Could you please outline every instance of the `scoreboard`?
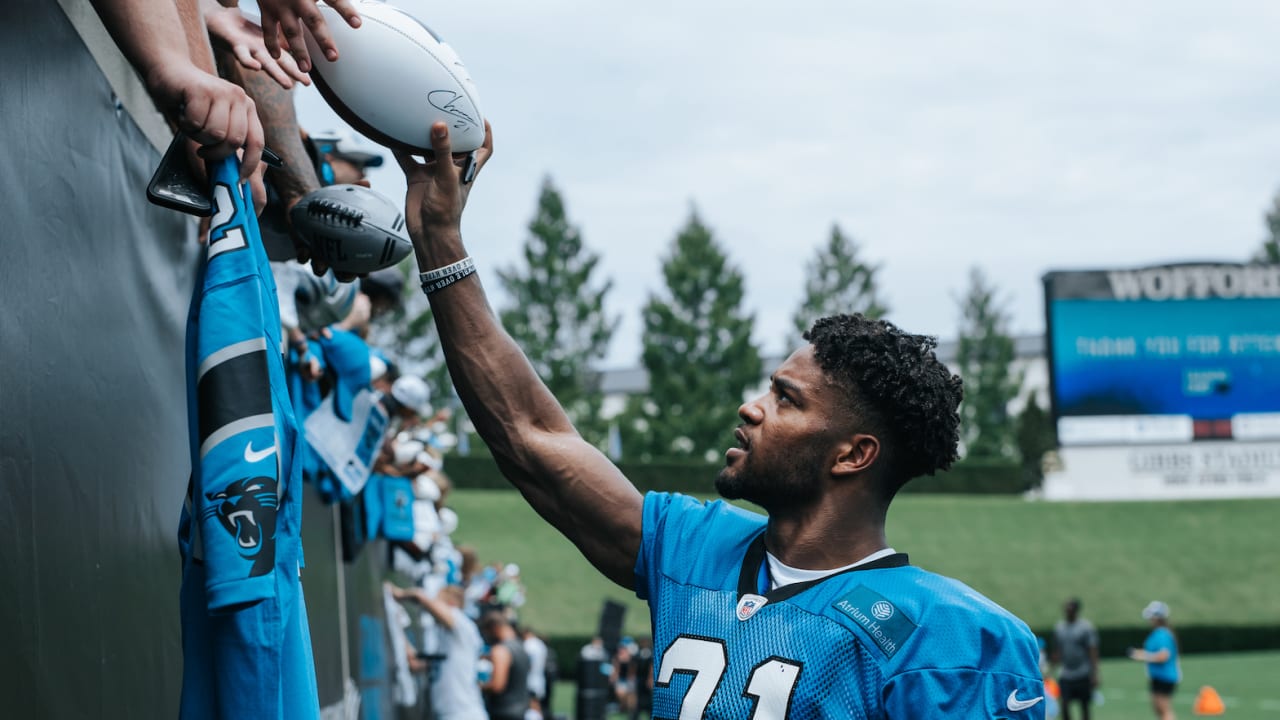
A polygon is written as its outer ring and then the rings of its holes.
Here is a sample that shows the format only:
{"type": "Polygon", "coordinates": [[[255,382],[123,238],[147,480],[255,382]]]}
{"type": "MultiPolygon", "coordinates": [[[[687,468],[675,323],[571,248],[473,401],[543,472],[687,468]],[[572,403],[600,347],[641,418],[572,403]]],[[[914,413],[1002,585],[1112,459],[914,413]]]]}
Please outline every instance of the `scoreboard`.
{"type": "Polygon", "coordinates": [[[1060,446],[1166,444],[1205,440],[1280,440],[1280,265],[1217,263],[1198,263],[1115,270],[1050,272],[1044,278],[1051,399],[1060,446]]]}

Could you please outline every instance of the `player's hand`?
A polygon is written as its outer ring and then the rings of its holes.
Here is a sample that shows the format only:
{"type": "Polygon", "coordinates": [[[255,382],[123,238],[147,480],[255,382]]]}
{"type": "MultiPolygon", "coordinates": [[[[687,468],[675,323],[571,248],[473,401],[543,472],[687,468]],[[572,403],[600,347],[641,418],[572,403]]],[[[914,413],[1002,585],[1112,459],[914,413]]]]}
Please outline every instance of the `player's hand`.
{"type": "Polygon", "coordinates": [[[263,145],[263,130],[253,101],[240,87],[201,70],[189,62],[163,63],[148,76],[148,85],[158,104],[175,118],[179,127],[193,140],[200,145],[199,156],[207,160],[219,159],[243,149],[240,166],[241,179],[252,178],[260,163],[263,145]]]}
{"type": "MultiPolygon", "coordinates": [[[[338,50],[321,12],[315,0],[259,0],[264,41],[271,58],[281,57],[281,39],[283,35],[285,45],[296,60],[301,71],[309,72],[312,65],[303,35],[303,26],[309,29],[321,50],[330,62],[338,60],[338,50]]],[[[352,28],[357,28],[362,24],[359,15],[349,0],[324,0],[343,17],[352,28]]]]}
{"type": "MultiPolygon", "coordinates": [[[[431,129],[433,156],[421,163],[408,153],[395,151],[395,156],[406,176],[407,185],[406,206],[406,224],[407,230],[416,247],[441,233],[458,232],[461,219],[473,182],[463,182],[462,173],[469,159],[469,153],[452,154],[447,125],[443,122],[436,122],[431,129]],[[441,162],[440,158],[450,158],[452,162],[441,162]]],[[[484,144],[475,151],[473,179],[493,154],[492,128],[486,120],[486,132],[484,144]]]]}
{"type": "Polygon", "coordinates": [[[251,70],[264,72],[285,89],[292,89],[295,80],[305,85],[311,85],[309,75],[300,69],[292,55],[284,54],[277,58],[269,53],[261,30],[234,7],[223,7],[213,0],[203,0],[201,7],[210,36],[216,46],[230,51],[242,67],[251,70]]]}

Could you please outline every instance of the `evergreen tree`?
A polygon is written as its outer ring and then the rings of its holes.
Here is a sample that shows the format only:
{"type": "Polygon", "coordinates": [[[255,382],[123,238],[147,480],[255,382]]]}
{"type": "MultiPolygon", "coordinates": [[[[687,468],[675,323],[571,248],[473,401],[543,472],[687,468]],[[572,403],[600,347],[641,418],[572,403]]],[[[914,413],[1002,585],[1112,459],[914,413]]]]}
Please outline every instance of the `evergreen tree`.
{"type": "Polygon", "coordinates": [[[671,457],[710,459],[719,455],[733,443],[732,431],[738,423],[737,410],[746,390],[760,382],[762,370],[758,349],[751,341],[754,316],[743,311],[744,281],[740,270],[730,265],[723,251],[694,211],[676,238],[662,268],[666,286],[665,296],[652,295],[643,310],[643,364],[649,375],[649,396],[632,399],[622,430],[624,455],[636,459],[671,457]]]}
{"type": "Polygon", "coordinates": [[[1273,205],[1265,218],[1268,230],[1268,236],[1264,241],[1262,246],[1253,259],[1258,262],[1280,264],[1280,194],[1273,201],[1273,205]]]}
{"type": "Polygon", "coordinates": [[[1039,487],[1044,477],[1042,462],[1045,455],[1056,447],[1056,436],[1050,414],[1039,405],[1037,395],[1034,391],[1029,394],[1026,403],[1016,419],[1016,442],[1020,464],[1029,488],[1039,487]]]}
{"type": "Polygon", "coordinates": [[[804,299],[792,318],[794,333],[788,340],[787,351],[801,345],[803,335],[817,319],[833,315],[861,313],[869,318],[878,319],[885,316],[888,310],[879,293],[876,277],[879,267],[865,263],[859,256],[859,248],[856,242],[844,234],[838,225],[833,225],[828,243],[820,249],[806,266],[806,278],[804,299]]]}
{"type": "Polygon", "coordinates": [[[619,318],[608,318],[603,303],[613,281],[594,284],[593,279],[600,257],[585,248],[580,232],[569,222],[561,195],[547,177],[542,186],[535,215],[528,225],[529,232],[523,248],[524,267],[497,270],[510,304],[499,313],[503,325],[527,355],[536,371],[587,440],[601,445],[607,429],[599,415],[603,398],[600,388],[601,375],[596,367],[604,358],[619,318]]]}
{"type": "Polygon", "coordinates": [[[970,272],[970,286],[961,301],[961,324],[956,362],[964,382],[964,400],[961,406],[962,432],[967,457],[978,459],[1014,459],[1016,449],[1014,427],[1008,412],[1008,405],[1019,393],[1022,381],[1021,375],[1012,367],[1015,356],[1014,342],[1008,331],[1009,316],[997,297],[997,291],[980,269],[975,267],[970,272]]]}

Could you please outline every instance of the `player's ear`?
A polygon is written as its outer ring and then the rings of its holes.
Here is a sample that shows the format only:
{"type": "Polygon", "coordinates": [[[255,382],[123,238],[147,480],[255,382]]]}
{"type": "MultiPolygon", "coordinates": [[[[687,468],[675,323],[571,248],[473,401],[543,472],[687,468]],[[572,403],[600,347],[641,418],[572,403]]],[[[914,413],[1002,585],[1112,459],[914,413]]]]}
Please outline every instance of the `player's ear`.
{"type": "Polygon", "coordinates": [[[880,453],[880,442],[874,435],[859,433],[850,437],[838,445],[835,459],[831,471],[832,475],[843,477],[851,476],[863,473],[869,470],[878,458],[880,453]]]}

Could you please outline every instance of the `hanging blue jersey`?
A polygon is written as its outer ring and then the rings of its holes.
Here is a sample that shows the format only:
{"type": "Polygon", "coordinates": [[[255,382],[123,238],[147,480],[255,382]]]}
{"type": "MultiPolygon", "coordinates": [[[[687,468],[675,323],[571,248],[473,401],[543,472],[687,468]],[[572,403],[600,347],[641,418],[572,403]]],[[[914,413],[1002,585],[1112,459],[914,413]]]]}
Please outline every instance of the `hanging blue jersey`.
{"type": "Polygon", "coordinates": [[[653,718],[815,720],[822,718],[863,719],[939,718],[1032,720],[1046,717],[1036,639],[1024,623],[962,583],[909,566],[905,554],[892,555],[819,580],[766,590],[759,585],[765,558],[763,535],[767,519],[720,501],[703,503],[686,496],[650,493],[645,498],[642,543],[635,570],[639,596],[650,603],[655,646],[653,718]]]}
{"type": "Polygon", "coordinates": [[[1171,630],[1166,627],[1155,627],[1144,642],[1144,650],[1149,653],[1156,653],[1166,649],[1170,654],[1166,661],[1159,663],[1147,663],[1148,676],[1155,680],[1172,683],[1178,683],[1181,678],[1180,666],[1178,660],[1178,650],[1176,640],[1171,630]]]}
{"type": "Polygon", "coordinates": [[[281,331],[274,283],[260,239],[247,185],[238,182],[238,161],[233,157],[216,164],[212,174],[215,214],[189,313],[187,335],[187,376],[192,475],[179,529],[179,544],[183,559],[181,601],[184,665],[180,715],[184,720],[208,718],[318,718],[319,711],[309,634],[299,577],[302,558],[300,476],[294,458],[299,436],[287,391],[281,352],[281,331]]]}

